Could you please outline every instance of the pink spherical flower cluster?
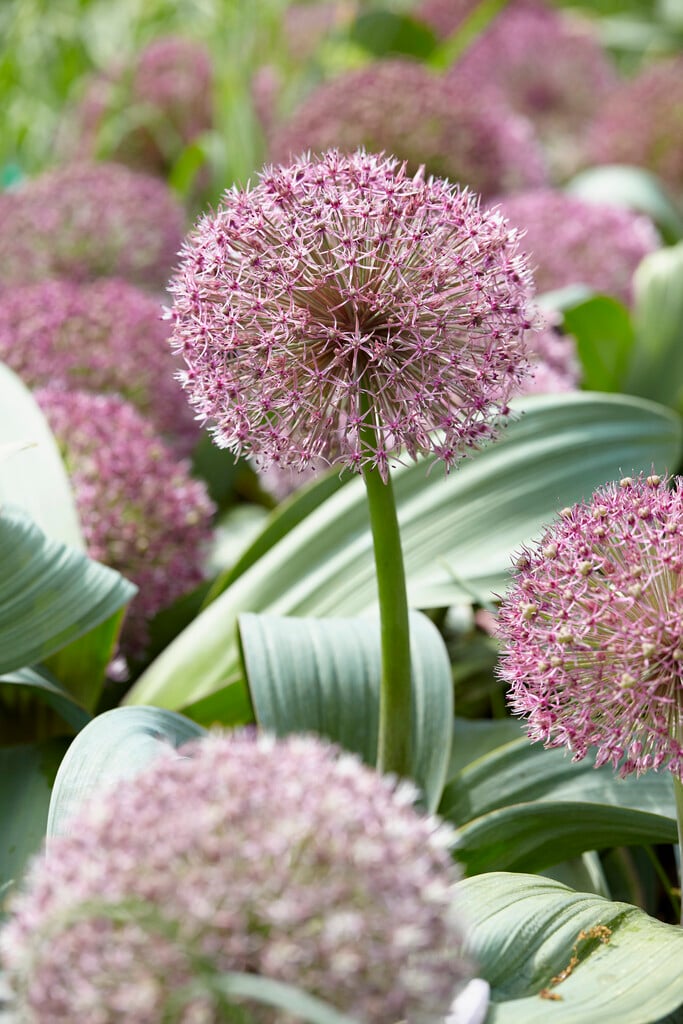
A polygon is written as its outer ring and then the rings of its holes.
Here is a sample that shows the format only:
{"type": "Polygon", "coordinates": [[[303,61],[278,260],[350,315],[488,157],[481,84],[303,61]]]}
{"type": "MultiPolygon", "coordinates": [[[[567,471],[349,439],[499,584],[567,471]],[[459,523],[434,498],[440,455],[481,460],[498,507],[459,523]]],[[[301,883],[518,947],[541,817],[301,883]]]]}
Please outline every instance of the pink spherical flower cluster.
{"type": "Polygon", "coordinates": [[[172,441],[176,449],[187,453],[198,440],[198,428],[191,415],[182,389],[173,376],[176,365],[168,344],[169,328],[161,318],[161,307],[156,299],[123,280],[103,279],[83,284],[61,279],[51,279],[6,290],[0,294],[0,357],[31,387],[51,386],[74,387],[97,393],[118,393],[131,402],[154,423],[158,430],[172,441]]]}
{"type": "Polygon", "coordinates": [[[482,0],[424,0],[413,10],[413,16],[431,27],[438,37],[442,38],[447,37],[458,30],[462,24],[480,4],[482,0]]]}
{"type": "Polygon", "coordinates": [[[578,357],[575,339],[571,335],[563,334],[550,325],[530,335],[529,344],[532,374],[524,386],[524,394],[540,393],[545,394],[572,391],[577,389],[581,376],[581,367],[578,357]]]}
{"type": "Polygon", "coordinates": [[[637,266],[646,255],[659,247],[660,239],[651,221],[645,216],[623,208],[590,202],[557,190],[542,189],[500,199],[505,217],[524,232],[523,245],[534,268],[538,292],[551,291],[580,282],[629,303],[631,299],[632,279],[637,266]]]}
{"type": "Polygon", "coordinates": [[[644,167],[660,176],[678,198],[683,197],[683,56],[651,65],[634,78],[623,82],[599,109],[589,133],[587,148],[589,161],[598,164],[612,163],[633,164],[644,167]]]}
{"type": "Polygon", "coordinates": [[[677,477],[671,490],[667,479],[655,476],[627,478],[599,489],[589,502],[565,509],[534,548],[523,552],[518,562],[515,582],[503,602],[498,632],[503,643],[502,676],[511,686],[510,702],[514,712],[528,716],[530,737],[552,746],[568,745],[576,760],[586,756],[590,747],[598,747],[596,765],[610,763],[624,774],[665,767],[683,779],[683,686],[681,679],[683,620],[683,480],[677,477]]]}
{"type": "Polygon", "coordinates": [[[135,173],[118,164],[95,164],[81,163],[52,170],[13,191],[0,194],[0,289],[54,277],[83,281],[103,276],[120,277],[140,286],[161,290],[165,287],[184,233],[184,213],[166,185],[154,178],[135,173]]]}
{"type": "Polygon", "coordinates": [[[181,270],[170,288],[175,297],[173,342],[186,359],[185,387],[199,416],[209,420],[218,445],[255,456],[261,465],[272,463],[303,468],[316,458],[357,469],[370,464],[386,475],[391,458],[433,452],[449,466],[497,430],[490,407],[501,409],[526,372],[523,332],[529,325],[530,275],[517,250],[517,235],[496,211],[482,210],[474,197],[445,182],[409,176],[396,160],[358,152],[348,157],[334,151],[263,172],[256,187],[226,193],[217,213],[204,218],[186,242],[181,270]]]}
{"type": "Polygon", "coordinates": [[[118,396],[45,388],[35,394],[58,441],[69,472],[89,554],[93,558],[116,569],[140,588],[131,605],[122,633],[122,652],[134,658],[142,656],[148,640],[147,623],[158,611],[203,580],[201,564],[210,536],[210,521],[214,510],[204,484],[190,477],[187,463],[178,459],[136,409],[118,396]]]}
{"type": "Polygon", "coordinates": [[[551,164],[559,176],[571,171],[576,160],[575,138],[593,116],[596,104],[602,101],[616,84],[616,74],[596,39],[586,26],[535,0],[516,0],[506,6],[452,67],[447,76],[452,85],[477,93],[481,104],[498,99],[531,121],[548,147],[551,164]]]}
{"type": "Polygon", "coordinates": [[[112,159],[134,168],[165,175],[183,149],[202,133],[210,129],[213,122],[213,71],[211,57],[202,45],[186,38],[169,36],[156,39],[126,64],[96,78],[90,84],[71,124],[65,127],[62,145],[68,155],[75,153],[81,158],[96,157],[101,149],[112,159]]]}
{"type": "Polygon", "coordinates": [[[471,93],[445,89],[443,81],[416,62],[405,59],[379,61],[361,69],[347,72],[318,87],[284,125],[274,135],[270,149],[274,161],[286,161],[307,150],[320,153],[334,146],[348,154],[363,146],[367,151],[390,153],[405,163],[412,174],[424,165],[426,172],[472,188],[485,196],[540,185],[546,180],[544,161],[529,124],[507,108],[495,103],[482,105],[473,101],[471,93]]]}
{"type": "MultiPolygon", "coordinates": [[[[454,868],[449,855],[450,829],[434,818],[420,816],[412,805],[416,795],[411,785],[380,776],[351,756],[314,737],[290,737],[280,741],[248,733],[214,734],[162,757],[142,774],[82,809],[66,836],[53,841],[47,855],[33,863],[21,893],[12,899],[13,916],[0,938],[3,962],[23,1021],[54,1024],[97,1020],[98,1024],[152,1024],[167,1019],[168,1002],[196,977],[200,962],[205,982],[171,1018],[181,1024],[226,1020],[206,981],[212,972],[243,971],[294,984],[370,1024],[410,1019],[415,1024],[436,1024],[444,1019],[456,988],[472,973],[461,954],[462,932],[453,907],[454,868]]],[[[250,1002],[248,1019],[259,1024],[284,1024],[290,1015],[250,1002]]]]}

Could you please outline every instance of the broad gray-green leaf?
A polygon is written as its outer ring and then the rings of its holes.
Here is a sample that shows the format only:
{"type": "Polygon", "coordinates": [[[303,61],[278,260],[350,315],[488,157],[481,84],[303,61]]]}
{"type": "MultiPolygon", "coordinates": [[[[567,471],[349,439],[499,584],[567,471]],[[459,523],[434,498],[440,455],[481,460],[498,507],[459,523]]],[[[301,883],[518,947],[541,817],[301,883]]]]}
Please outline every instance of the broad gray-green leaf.
{"type": "Polygon", "coordinates": [[[85,547],[71,487],[65,467],[54,437],[41,410],[25,385],[6,365],[0,363],[0,446],[17,444],[22,449],[10,458],[0,460],[0,507],[9,504],[23,509],[49,537],[82,551],[85,547]]]}
{"type": "MultiPolygon", "coordinates": [[[[379,621],[359,619],[294,619],[245,614],[240,617],[239,627],[248,683],[258,724],[280,735],[296,732],[316,732],[355,752],[371,765],[376,763],[381,659],[379,621]]],[[[423,614],[410,614],[413,696],[412,775],[424,793],[429,810],[435,810],[442,792],[449,761],[453,707],[451,670],[447,652],[437,629],[423,614]]]]}
{"type": "Polygon", "coordinates": [[[581,172],[565,186],[566,191],[586,201],[620,206],[646,214],[658,227],[667,243],[676,243],[683,237],[683,220],[664,190],[662,183],[656,176],[642,168],[625,165],[607,165],[587,169],[581,172]]]}
{"type": "Polygon", "coordinates": [[[564,327],[576,340],[582,367],[582,382],[585,389],[611,392],[622,391],[635,338],[630,313],[624,305],[610,296],[596,295],[564,311],[564,327]]]}
{"type": "Polygon", "coordinates": [[[50,802],[47,830],[48,839],[61,834],[72,816],[87,799],[104,792],[117,781],[134,777],[169,747],[177,748],[190,740],[205,734],[205,730],[184,716],[158,708],[140,707],[113,709],[96,717],[74,739],[57,773],[50,802]]]}
{"type": "Polygon", "coordinates": [[[645,843],[669,843],[677,841],[672,783],[668,773],[619,778],[609,767],[595,769],[590,758],[575,764],[563,750],[546,750],[522,738],[500,747],[470,763],[448,781],[438,811],[458,827],[457,855],[469,875],[499,869],[540,870],[589,850],[645,843]]]}
{"type": "MultiPolygon", "coordinates": [[[[228,1000],[230,1005],[247,1000],[270,1006],[285,1012],[287,1017],[310,1024],[362,1024],[340,1012],[321,1000],[294,986],[266,977],[247,973],[229,972],[218,976],[209,975],[196,986],[196,994],[201,995],[209,988],[228,1000]]],[[[194,994],[192,985],[187,995],[194,994]]]]}
{"type": "Polygon", "coordinates": [[[28,858],[38,850],[45,834],[52,783],[69,741],[59,738],[33,744],[0,748],[0,847],[0,903],[2,902],[3,886],[21,877],[28,858]]]}
{"type": "MultiPolygon", "coordinates": [[[[394,478],[411,606],[421,608],[446,607],[475,595],[485,600],[505,589],[511,553],[532,540],[562,507],[589,496],[596,487],[627,472],[676,467],[681,454],[681,419],[665,408],[629,396],[577,393],[521,398],[513,405],[519,414],[499,440],[462,463],[460,468],[446,476],[437,464],[429,474],[424,461],[397,468],[394,478]]],[[[237,615],[246,611],[299,616],[362,615],[376,606],[375,573],[363,482],[359,477],[334,494],[282,538],[214,600],[141,676],[126,701],[182,708],[210,698],[234,684],[242,685],[236,631],[237,615]]],[[[220,713],[220,702],[210,702],[210,716],[220,713]]]]}
{"type": "Polygon", "coordinates": [[[6,509],[0,512],[0,649],[0,672],[5,673],[40,661],[108,619],[131,599],[137,589],[113,570],[91,560],[79,551],[50,539],[21,511],[6,509]]]}
{"type": "Polygon", "coordinates": [[[44,667],[38,666],[21,668],[0,675],[0,683],[14,686],[38,698],[60,715],[62,719],[76,731],[88,724],[92,717],[88,712],[44,667]]]}
{"type": "Polygon", "coordinates": [[[625,386],[629,392],[655,400],[683,412],[683,242],[678,245],[649,254],[641,263],[634,276],[635,303],[634,308],[635,341],[625,386]]]}
{"type": "Polygon", "coordinates": [[[642,911],[626,903],[615,903],[591,894],[576,893],[557,882],[531,875],[517,875],[497,872],[462,881],[455,887],[459,905],[468,924],[467,949],[492,987],[492,1002],[485,1024],[584,1024],[591,1021],[612,1024],[648,1024],[675,1010],[683,1003],[683,929],[652,919],[642,911]],[[564,981],[553,985],[552,980],[568,967],[576,946],[578,962],[564,981]],[[597,936],[582,941],[581,935],[603,926],[604,944],[597,936]],[[550,998],[539,995],[544,989],[550,998]]]}

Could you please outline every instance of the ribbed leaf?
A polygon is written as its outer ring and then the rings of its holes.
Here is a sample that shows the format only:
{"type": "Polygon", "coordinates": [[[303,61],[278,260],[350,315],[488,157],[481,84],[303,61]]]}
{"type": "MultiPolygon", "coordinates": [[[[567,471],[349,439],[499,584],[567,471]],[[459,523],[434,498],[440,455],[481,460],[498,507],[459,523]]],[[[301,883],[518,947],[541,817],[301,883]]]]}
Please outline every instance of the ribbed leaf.
{"type": "Polygon", "coordinates": [[[59,768],[50,800],[47,835],[51,838],[62,833],[68,821],[86,800],[104,792],[118,780],[134,777],[170,746],[176,748],[206,732],[202,728],[183,716],[158,708],[139,707],[135,708],[117,708],[97,716],[74,739],[59,768]]]}
{"type": "Polygon", "coordinates": [[[636,335],[626,386],[631,393],[653,399],[683,412],[683,242],[675,246],[652,253],[643,260],[634,275],[634,319],[636,335]]]}
{"type": "Polygon", "coordinates": [[[6,509],[0,515],[0,648],[0,672],[4,673],[36,663],[110,618],[130,600],[137,589],[116,572],[89,559],[81,552],[49,539],[22,512],[6,509]]]}
{"type": "MultiPolygon", "coordinates": [[[[597,485],[630,471],[677,466],[681,450],[681,420],[669,410],[632,397],[579,393],[536,397],[520,400],[515,407],[526,412],[508,427],[501,440],[464,462],[461,468],[447,476],[435,465],[429,475],[424,462],[400,467],[394,475],[411,605],[420,608],[445,607],[476,595],[486,599],[505,588],[511,553],[533,538],[560,508],[588,496],[597,485]]],[[[359,615],[376,606],[376,590],[372,546],[362,480],[358,478],[341,488],[273,546],[197,617],[145,672],[126,699],[132,703],[152,703],[180,709],[213,696],[241,679],[235,626],[237,615],[246,611],[299,616],[359,615]]],[[[212,716],[219,707],[211,701],[212,716]]]]}
{"type": "MultiPolygon", "coordinates": [[[[376,761],[381,660],[379,623],[373,620],[313,619],[279,618],[247,614],[240,616],[239,627],[248,683],[258,724],[278,735],[311,731],[331,738],[373,765],[376,761]]],[[[413,776],[425,794],[428,809],[435,810],[442,792],[449,761],[453,707],[451,670],[447,652],[437,628],[425,616],[413,612],[410,619],[413,687],[413,731],[412,742],[413,776]]]]}
{"type": "Polygon", "coordinates": [[[560,883],[530,875],[493,873],[462,881],[456,887],[456,897],[469,926],[467,948],[492,988],[492,1003],[485,1024],[585,1024],[592,1021],[609,1024],[649,1024],[676,1010],[683,1002],[683,929],[658,922],[631,905],[611,902],[597,896],[573,892],[560,883]],[[579,961],[564,980],[555,985],[551,981],[567,968],[575,951],[579,961]],[[604,943],[597,934],[582,941],[580,935],[604,925],[604,943]]]}
{"type": "Polygon", "coordinates": [[[51,739],[41,743],[0,748],[0,876],[0,907],[5,884],[20,879],[29,856],[38,851],[45,834],[51,786],[69,741],[65,739],[51,739]]]}
{"type": "Polygon", "coordinates": [[[438,811],[459,827],[457,854],[469,875],[499,869],[540,870],[589,850],[645,843],[670,843],[676,841],[675,811],[671,778],[667,773],[619,778],[609,767],[595,769],[590,758],[574,764],[563,750],[546,750],[521,738],[496,749],[467,765],[448,782],[438,811]]]}
{"type": "Polygon", "coordinates": [[[91,716],[65,688],[43,667],[38,666],[34,668],[27,667],[18,669],[0,676],[0,683],[8,684],[23,690],[27,693],[37,697],[44,703],[58,713],[64,721],[76,731],[80,730],[91,720],[91,716]]]}
{"type": "Polygon", "coordinates": [[[69,479],[56,443],[42,412],[27,388],[8,367],[0,362],[0,446],[15,445],[20,449],[9,458],[0,458],[0,506],[7,504],[23,509],[49,537],[82,551],[85,547],[69,479]]]}

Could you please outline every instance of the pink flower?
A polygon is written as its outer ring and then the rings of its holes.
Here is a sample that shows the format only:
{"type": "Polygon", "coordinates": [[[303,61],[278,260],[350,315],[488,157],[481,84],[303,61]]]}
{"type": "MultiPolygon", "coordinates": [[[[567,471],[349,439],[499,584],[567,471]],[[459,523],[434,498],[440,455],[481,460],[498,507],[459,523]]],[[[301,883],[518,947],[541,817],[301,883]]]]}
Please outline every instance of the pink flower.
{"type": "Polygon", "coordinates": [[[334,146],[348,154],[362,147],[370,151],[390,153],[407,164],[408,172],[414,174],[423,164],[427,172],[471,188],[485,196],[541,185],[547,180],[543,156],[528,122],[514,113],[507,104],[492,102],[482,105],[470,90],[446,89],[443,80],[410,59],[379,61],[359,70],[347,72],[318,87],[274,136],[269,150],[275,162],[287,161],[305,151],[320,153],[334,146]]]}
{"type": "Polygon", "coordinates": [[[183,236],[184,213],[166,185],[154,178],[135,173],[117,164],[92,164],[82,163],[52,170],[10,192],[0,194],[0,290],[53,277],[84,281],[104,276],[123,278],[135,284],[157,290],[164,288],[183,236]]]}
{"type": "Polygon", "coordinates": [[[567,745],[577,761],[597,747],[596,766],[609,762],[623,774],[665,767],[683,779],[683,692],[680,667],[683,651],[683,478],[669,480],[654,476],[625,479],[597,490],[589,502],[565,509],[536,546],[523,552],[517,563],[515,580],[500,611],[499,635],[503,644],[502,677],[511,685],[510,702],[513,712],[527,716],[530,737],[552,747],[567,745]]]}
{"type": "Polygon", "coordinates": [[[508,220],[519,227],[524,235],[522,244],[535,271],[535,280],[539,292],[553,291],[575,283],[581,283],[627,302],[631,299],[632,277],[641,260],[660,245],[659,237],[651,221],[645,216],[623,208],[590,202],[557,190],[542,189],[501,198],[502,211],[508,220]]]}
{"type": "Polygon", "coordinates": [[[133,403],[182,452],[187,454],[198,440],[198,428],[191,416],[182,388],[173,376],[177,366],[168,345],[169,327],[161,320],[162,308],[156,299],[127,282],[116,279],[101,279],[83,284],[65,280],[49,280],[8,289],[0,294],[0,357],[31,387],[52,386],[73,387],[96,393],[117,393],[133,403]]]}
{"type": "MultiPolygon", "coordinates": [[[[449,854],[450,828],[415,811],[413,787],[381,776],[318,738],[295,736],[279,741],[253,734],[214,734],[177,752],[171,750],[140,775],[86,806],[69,828],[31,868],[22,893],[12,899],[13,917],[0,938],[0,948],[19,1012],[34,1020],[55,1024],[97,1020],[98,1024],[155,1024],[165,1018],[168,1000],[203,970],[205,984],[173,1021],[213,1024],[226,1019],[205,981],[210,972],[245,971],[297,985],[370,1024],[409,1019],[416,1024],[436,1024],[444,1019],[456,988],[473,973],[462,955],[462,931],[452,903],[456,872],[449,854]]],[[[268,1024],[285,1020],[282,1013],[251,1003],[248,1020],[268,1024]]]]}
{"type": "Polygon", "coordinates": [[[541,394],[568,392],[578,389],[581,376],[581,368],[577,352],[575,339],[570,335],[562,334],[550,325],[530,335],[529,342],[531,365],[531,376],[524,386],[524,394],[537,393],[541,394]]]}
{"type": "Polygon", "coordinates": [[[143,656],[148,639],[147,623],[162,608],[203,581],[202,560],[211,533],[210,522],[214,510],[203,483],[190,478],[188,463],[178,459],[135,408],[118,396],[45,388],[35,394],[60,445],[70,476],[89,554],[95,559],[118,570],[140,588],[130,607],[122,634],[122,652],[134,658],[143,656]]]}
{"type": "Polygon", "coordinates": [[[587,147],[589,160],[599,164],[612,163],[633,164],[644,167],[660,176],[679,198],[683,195],[683,56],[651,65],[634,78],[623,82],[599,109],[590,130],[587,147]]]}
{"type": "Polygon", "coordinates": [[[78,109],[63,129],[62,147],[67,155],[92,158],[104,151],[110,159],[150,173],[165,175],[186,146],[198,136],[211,128],[213,121],[213,70],[210,56],[202,45],[186,38],[170,36],[156,39],[127,62],[92,80],[78,109]]]}
{"type": "Polygon", "coordinates": [[[517,251],[517,236],[497,212],[482,210],[474,197],[445,182],[409,176],[396,160],[358,152],[348,157],[332,150],[318,159],[301,158],[289,166],[265,170],[254,188],[226,193],[218,213],[203,218],[185,245],[181,270],[170,288],[175,297],[173,342],[188,364],[183,381],[198,415],[209,422],[218,445],[255,456],[263,466],[271,463],[302,468],[317,458],[357,469],[369,463],[385,474],[391,458],[432,452],[449,465],[497,431],[490,407],[500,410],[525,373],[523,334],[529,323],[530,276],[517,251]]]}

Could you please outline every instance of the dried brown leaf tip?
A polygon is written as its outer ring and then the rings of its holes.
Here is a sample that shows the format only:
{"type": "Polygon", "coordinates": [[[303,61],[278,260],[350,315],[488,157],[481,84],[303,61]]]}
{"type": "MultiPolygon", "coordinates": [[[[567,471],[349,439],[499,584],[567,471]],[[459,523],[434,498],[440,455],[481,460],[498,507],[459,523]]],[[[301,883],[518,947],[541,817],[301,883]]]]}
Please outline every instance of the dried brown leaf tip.
{"type": "Polygon", "coordinates": [[[609,943],[612,933],[611,929],[605,925],[598,925],[586,930],[581,930],[573,946],[571,956],[567,966],[551,979],[550,984],[539,992],[540,998],[553,1001],[560,1001],[562,996],[551,990],[556,986],[565,981],[572,973],[580,961],[579,948],[582,943],[596,940],[605,945],[609,943]]]}

